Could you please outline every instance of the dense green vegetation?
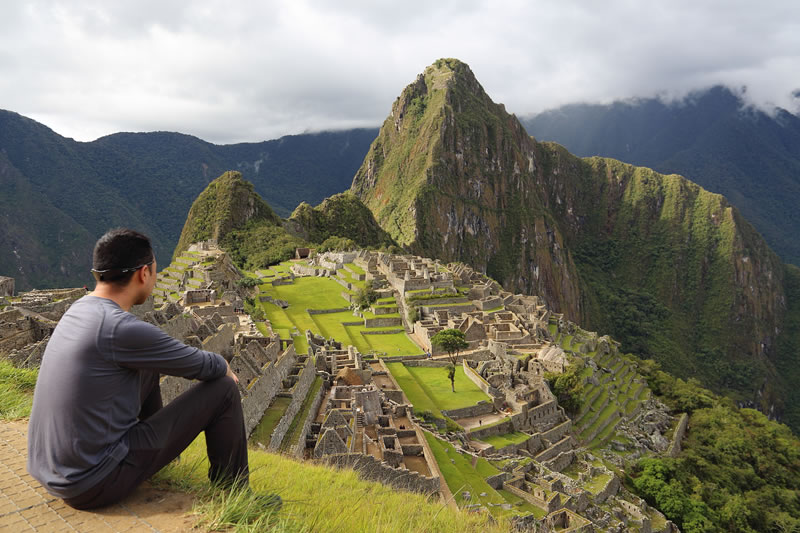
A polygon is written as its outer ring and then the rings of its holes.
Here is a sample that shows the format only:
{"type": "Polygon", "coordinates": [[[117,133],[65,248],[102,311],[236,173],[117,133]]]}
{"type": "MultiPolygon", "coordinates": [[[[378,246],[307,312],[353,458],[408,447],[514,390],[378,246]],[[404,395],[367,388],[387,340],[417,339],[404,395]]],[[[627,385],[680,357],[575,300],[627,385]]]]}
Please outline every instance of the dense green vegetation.
{"type": "Polygon", "coordinates": [[[769,420],[756,410],[736,408],[729,399],[722,398],[701,387],[696,380],[684,381],[660,370],[652,360],[642,366],[654,391],[675,410],[690,413],[688,433],[682,444],[682,452],[677,458],[651,457],[641,459],[631,473],[630,482],[637,492],[687,532],[714,531],[796,531],[800,524],[800,440],[784,425],[769,420]]]}
{"type": "Polygon", "coordinates": [[[326,198],[318,207],[312,207],[307,203],[303,202],[296,208],[287,222],[287,227],[306,240],[317,243],[323,243],[323,249],[349,249],[354,247],[349,243],[340,239],[346,239],[362,248],[373,247],[390,246],[395,243],[388,234],[379,226],[371,212],[356,196],[350,193],[342,193],[326,198]]]}
{"type": "Polygon", "coordinates": [[[709,190],[725,195],[762,234],[770,245],[785,261],[800,265],[800,222],[795,214],[800,194],[800,118],[783,110],[772,115],[745,106],[743,99],[722,86],[688,96],[683,102],[668,104],[654,98],[603,105],[581,104],[569,105],[521,120],[529,133],[538,139],[558,142],[578,156],[601,155],[652,168],[660,172],[681,174],[709,190]]]}
{"type": "Polygon", "coordinates": [[[572,362],[565,372],[560,374],[545,373],[545,377],[551,390],[556,397],[560,406],[564,407],[567,412],[572,415],[576,414],[581,405],[581,400],[584,387],[582,373],[585,367],[577,360],[572,362]]]}

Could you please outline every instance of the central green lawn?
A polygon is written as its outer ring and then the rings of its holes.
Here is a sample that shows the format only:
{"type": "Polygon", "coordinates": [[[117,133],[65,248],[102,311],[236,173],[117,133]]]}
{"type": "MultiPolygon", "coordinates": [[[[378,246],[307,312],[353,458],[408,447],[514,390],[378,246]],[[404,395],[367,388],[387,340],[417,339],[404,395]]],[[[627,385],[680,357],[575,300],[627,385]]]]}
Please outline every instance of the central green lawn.
{"type": "Polygon", "coordinates": [[[281,338],[289,338],[283,334],[295,330],[301,335],[295,337],[295,348],[298,353],[306,353],[307,345],[304,334],[306,329],[329,338],[332,337],[345,345],[352,344],[362,353],[375,352],[390,355],[416,355],[423,352],[405,333],[399,333],[380,335],[361,335],[367,329],[362,325],[345,327],[344,323],[360,321],[364,320],[353,315],[351,311],[310,315],[306,310],[313,309],[317,310],[347,308],[350,304],[341,295],[345,288],[329,278],[307,277],[299,277],[294,279],[294,284],[274,286],[267,284],[259,286],[260,292],[289,302],[289,307],[284,309],[267,302],[261,304],[274,331],[280,332],[281,338]]]}
{"type": "Polygon", "coordinates": [[[411,404],[413,405],[415,412],[428,411],[438,418],[442,418],[443,416],[433,400],[421,386],[403,363],[387,363],[386,366],[405,394],[411,404]]]}
{"type": "Polygon", "coordinates": [[[408,370],[415,378],[440,409],[446,410],[466,407],[477,404],[481,400],[491,401],[491,398],[475,385],[465,374],[462,365],[457,365],[455,376],[455,393],[451,389],[451,385],[446,368],[414,367],[409,367],[408,370]]]}
{"type": "Polygon", "coordinates": [[[489,400],[488,396],[466,377],[462,367],[456,367],[455,394],[451,390],[446,368],[407,367],[401,363],[387,363],[388,368],[414,407],[416,411],[431,411],[436,417],[441,417],[440,410],[455,409],[474,405],[481,400],[489,400]]]}

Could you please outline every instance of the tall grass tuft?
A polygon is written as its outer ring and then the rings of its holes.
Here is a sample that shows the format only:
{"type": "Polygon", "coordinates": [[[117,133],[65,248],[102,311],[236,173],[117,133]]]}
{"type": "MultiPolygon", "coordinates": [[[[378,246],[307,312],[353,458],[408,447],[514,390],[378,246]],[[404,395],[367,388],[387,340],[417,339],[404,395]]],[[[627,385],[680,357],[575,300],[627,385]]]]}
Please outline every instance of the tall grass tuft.
{"type": "Polygon", "coordinates": [[[18,368],[14,366],[8,361],[0,360],[0,419],[6,419],[11,420],[24,418],[30,415],[32,404],[33,392],[38,374],[37,370],[18,368]]]}

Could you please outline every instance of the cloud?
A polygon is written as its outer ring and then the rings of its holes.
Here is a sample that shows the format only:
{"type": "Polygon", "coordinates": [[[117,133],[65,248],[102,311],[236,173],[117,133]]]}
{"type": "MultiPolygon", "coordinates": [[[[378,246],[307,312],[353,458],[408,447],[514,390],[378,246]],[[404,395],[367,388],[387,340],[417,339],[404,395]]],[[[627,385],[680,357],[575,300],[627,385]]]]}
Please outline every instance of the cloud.
{"type": "Polygon", "coordinates": [[[675,96],[720,83],[736,87],[748,86],[747,95],[755,105],[794,107],[791,93],[799,87],[795,72],[800,60],[800,5],[793,1],[757,3],[739,1],[646,3],[617,0],[602,2],[515,1],[421,2],[295,0],[287,2],[125,0],[117,2],[40,0],[6,5],[0,24],[0,106],[37,119],[64,135],[87,141],[117,131],[174,130],[220,143],[261,140],[304,131],[381,124],[401,89],[438,57],[457,57],[469,63],[491,97],[519,116],[574,101],[602,102],[626,97],[675,96]]]}

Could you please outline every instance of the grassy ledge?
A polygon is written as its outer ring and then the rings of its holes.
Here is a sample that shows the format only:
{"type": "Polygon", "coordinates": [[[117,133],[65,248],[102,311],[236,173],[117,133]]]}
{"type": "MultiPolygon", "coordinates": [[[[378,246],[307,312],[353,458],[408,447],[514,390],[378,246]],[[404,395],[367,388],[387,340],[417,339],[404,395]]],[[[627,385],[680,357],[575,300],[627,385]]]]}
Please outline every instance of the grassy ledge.
{"type": "Polygon", "coordinates": [[[362,481],[353,470],[337,470],[327,466],[299,461],[275,454],[250,449],[251,486],[256,496],[252,498],[225,495],[208,490],[206,475],[208,464],[205,458],[205,441],[201,434],[182,455],[180,462],[174,462],[163,469],[154,480],[158,485],[194,492],[199,496],[195,511],[201,515],[200,526],[212,529],[230,528],[236,531],[303,532],[379,531],[385,533],[436,532],[507,532],[511,527],[502,520],[496,523],[486,514],[462,513],[443,505],[436,499],[430,499],[422,495],[397,490],[379,483],[362,481]],[[270,493],[278,493],[284,501],[282,511],[271,515],[267,509],[261,512],[245,512],[250,505],[258,508],[258,498],[270,493]]]}

